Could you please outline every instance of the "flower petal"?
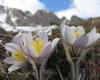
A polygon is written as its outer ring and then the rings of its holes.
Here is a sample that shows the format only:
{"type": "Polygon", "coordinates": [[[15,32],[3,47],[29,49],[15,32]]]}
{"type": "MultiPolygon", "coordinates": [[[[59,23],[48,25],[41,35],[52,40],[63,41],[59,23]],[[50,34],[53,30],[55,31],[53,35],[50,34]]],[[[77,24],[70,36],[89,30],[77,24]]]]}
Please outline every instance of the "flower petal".
{"type": "Polygon", "coordinates": [[[84,30],[83,26],[78,26],[77,29],[80,33],[81,31],[81,35],[84,35],[85,34],[85,30],[84,30]]]}
{"type": "Polygon", "coordinates": [[[30,56],[34,57],[38,57],[37,56],[32,46],[33,45],[29,45],[27,48],[27,52],[28,52],[30,56]]]}
{"type": "Polygon", "coordinates": [[[66,24],[65,24],[67,20],[65,19],[64,19],[60,26],[61,36],[65,42],[65,30],[66,24]]]}
{"type": "Polygon", "coordinates": [[[74,45],[79,48],[83,48],[87,45],[88,41],[88,37],[86,36],[81,36],[80,38],[75,41],[74,45]]]}
{"type": "Polygon", "coordinates": [[[74,34],[74,29],[68,26],[66,26],[65,29],[65,38],[66,42],[67,42],[72,45],[75,41],[76,39],[75,32],[74,34]]]}
{"type": "Polygon", "coordinates": [[[53,50],[57,44],[59,42],[60,38],[56,38],[52,41],[51,46],[51,50],[52,48],[51,52],[53,50]]]}
{"type": "Polygon", "coordinates": [[[8,68],[8,72],[10,73],[14,71],[19,69],[21,66],[21,64],[17,63],[15,64],[14,64],[8,68]]]}
{"type": "Polygon", "coordinates": [[[44,60],[48,59],[48,58],[52,52],[51,49],[51,42],[49,42],[45,47],[43,51],[39,57],[35,57],[34,59],[37,64],[41,64],[44,60]]]}
{"type": "Polygon", "coordinates": [[[61,25],[61,36],[65,42],[65,29],[66,25],[61,25]]]}
{"type": "Polygon", "coordinates": [[[50,42],[46,44],[43,51],[39,57],[40,58],[44,58],[48,56],[49,56],[51,48],[51,42],[50,42]]]}
{"type": "Polygon", "coordinates": [[[23,33],[22,36],[21,41],[22,39],[25,45],[26,45],[32,41],[33,39],[32,33],[28,32],[30,33],[23,33]]]}
{"type": "Polygon", "coordinates": [[[36,55],[31,43],[27,43],[27,40],[24,40],[23,42],[23,40],[19,43],[21,43],[21,46],[25,54],[26,55],[30,57],[36,57],[38,55],[36,55]]]}
{"type": "Polygon", "coordinates": [[[48,43],[48,34],[46,32],[42,31],[41,30],[38,34],[39,38],[43,40],[45,43],[45,44],[48,43]]]}
{"type": "Polygon", "coordinates": [[[4,62],[8,64],[13,64],[15,61],[13,57],[8,57],[4,59],[4,62]]]}
{"type": "Polygon", "coordinates": [[[38,57],[39,61],[41,60],[41,61],[49,57],[52,53],[55,47],[60,39],[61,38],[56,38],[51,42],[53,43],[50,42],[46,45],[41,55],[38,57]]]}
{"type": "Polygon", "coordinates": [[[89,36],[94,35],[96,32],[96,28],[95,27],[86,35],[89,36]]]}
{"type": "Polygon", "coordinates": [[[41,64],[43,60],[47,59],[52,53],[55,47],[60,39],[61,38],[56,38],[51,42],[53,43],[50,42],[46,45],[42,53],[39,57],[35,58],[35,61],[40,64],[41,64]]]}
{"type": "Polygon", "coordinates": [[[69,27],[71,28],[75,31],[77,28],[78,27],[73,26],[69,27]]]}
{"type": "Polygon", "coordinates": [[[20,32],[13,38],[12,42],[15,43],[19,44],[20,39],[22,34],[22,32],[20,32]]]}
{"type": "Polygon", "coordinates": [[[5,46],[6,49],[12,53],[19,49],[20,51],[20,46],[19,46],[15,43],[7,43],[5,46]]]}
{"type": "Polygon", "coordinates": [[[96,33],[92,35],[87,35],[89,39],[87,45],[86,44],[87,47],[91,45],[97,41],[99,38],[100,40],[100,34],[98,33],[96,33]]]}
{"type": "Polygon", "coordinates": [[[22,39],[20,41],[21,46],[25,54],[30,57],[36,57],[38,55],[36,55],[34,50],[32,46],[32,40],[33,42],[32,34],[30,33],[25,33],[22,37],[22,39]]]}

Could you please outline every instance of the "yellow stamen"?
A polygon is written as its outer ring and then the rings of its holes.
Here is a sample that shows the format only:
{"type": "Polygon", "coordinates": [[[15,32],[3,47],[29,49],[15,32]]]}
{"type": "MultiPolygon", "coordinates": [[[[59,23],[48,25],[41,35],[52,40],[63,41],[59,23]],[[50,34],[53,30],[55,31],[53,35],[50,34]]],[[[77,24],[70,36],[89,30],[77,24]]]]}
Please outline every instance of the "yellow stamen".
{"type": "Polygon", "coordinates": [[[41,39],[38,38],[36,39],[32,42],[32,47],[33,47],[35,51],[37,56],[38,56],[42,53],[44,46],[44,41],[41,39]]]}
{"type": "Polygon", "coordinates": [[[81,32],[77,31],[76,30],[75,35],[78,39],[81,35],[81,32]]]}
{"type": "Polygon", "coordinates": [[[17,50],[14,54],[14,56],[12,56],[16,59],[14,60],[20,61],[24,61],[26,58],[22,51],[17,50]]]}

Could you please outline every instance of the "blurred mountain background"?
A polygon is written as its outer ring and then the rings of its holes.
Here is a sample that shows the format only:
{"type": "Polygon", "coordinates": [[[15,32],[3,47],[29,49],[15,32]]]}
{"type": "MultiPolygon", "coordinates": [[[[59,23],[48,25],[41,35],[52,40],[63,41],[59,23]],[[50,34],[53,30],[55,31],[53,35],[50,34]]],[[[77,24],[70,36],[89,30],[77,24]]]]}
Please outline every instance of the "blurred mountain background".
{"type": "MultiPolygon", "coordinates": [[[[6,24],[13,27],[20,26],[32,26],[34,27],[38,25],[46,26],[50,25],[57,24],[59,25],[63,18],[66,18],[64,17],[61,19],[59,18],[52,12],[47,11],[43,10],[39,10],[33,15],[28,11],[24,12],[18,9],[14,8],[8,8],[1,5],[0,6],[0,26],[3,26],[3,24],[6,24]]],[[[91,25],[94,25],[99,28],[100,24],[100,17],[91,18],[87,19],[83,19],[77,16],[73,15],[69,21],[68,20],[68,25],[82,26],[80,25],[87,27],[91,27],[91,25]],[[94,23],[91,22],[94,21],[94,23]]]]}
{"type": "Polygon", "coordinates": [[[9,34],[5,31],[8,30],[10,30],[10,34],[12,29],[12,28],[21,27],[35,27],[39,25],[44,27],[46,26],[55,25],[59,26],[63,19],[66,19],[67,21],[66,25],[67,24],[71,26],[83,26],[87,28],[93,28],[94,26],[98,28],[99,30],[100,26],[100,17],[96,17],[87,19],[83,19],[77,16],[73,15],[69,21],[66,17],[62,17],[61,20],[58,16],[57,18],[57,15],[52,12],[47,11],[43,10],[38,10],[35,14],[31,14],[31,12],[27,11],[25,12],[19,9],[14,8],[10,8],[0,5],[0,33],[3,33],[0,35],[0,37],[2,37],[5,35],[1,35],[4,33],[5,34],[9,34]],[[10,29],[11,27],[11,31],[10,29]]]}

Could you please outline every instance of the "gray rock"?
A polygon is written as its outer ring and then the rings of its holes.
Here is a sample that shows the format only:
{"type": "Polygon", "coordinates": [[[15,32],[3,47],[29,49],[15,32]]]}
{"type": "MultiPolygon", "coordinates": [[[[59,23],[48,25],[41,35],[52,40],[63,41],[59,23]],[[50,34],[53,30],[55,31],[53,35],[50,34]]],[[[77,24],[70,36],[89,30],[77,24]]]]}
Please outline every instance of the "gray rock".
{"type": "Polygon", "coordinates": [[[6,23],[12,26],[34,26],[39,25],[46,26],[52,24],[61,22],[60,21],[60,20],[54,13],[45,11],[43,10],[39,10],[33,15],[28,11],[24,12],[18,9],[14,8],[9,8],[2,6],[0,6],[0,15],[1,13],[4,14],[2,13],[7,14],[7,16],[5,22],[6,23]],[[13,22],[12,19],[15,19],[13,22]]]}

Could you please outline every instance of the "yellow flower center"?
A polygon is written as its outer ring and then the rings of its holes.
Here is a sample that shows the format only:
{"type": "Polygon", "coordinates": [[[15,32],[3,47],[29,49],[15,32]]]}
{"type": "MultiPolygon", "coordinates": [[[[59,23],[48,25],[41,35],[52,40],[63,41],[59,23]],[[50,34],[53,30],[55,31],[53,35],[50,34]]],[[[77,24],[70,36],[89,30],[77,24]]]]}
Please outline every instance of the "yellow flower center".
{"type": "Polygon", "coordinates": [[[22,51],[17,50],[14,54],[13,56],[15,60],[20,61],[24,61],[26,58],[22,51]]]}
{"type": "Polygon", "coordinates": [[[41,55],[42,52],[44,47],[44,41],[41,39],[38,38],[32,41],[32,47],[33,47],[35,51],[37,56],[41,55]]]}
{"type": "Polygon", "coordinates": [[[81,32],[77,31],[76,30],[75,35],[78,39],[81,35],[81,32]]]}

